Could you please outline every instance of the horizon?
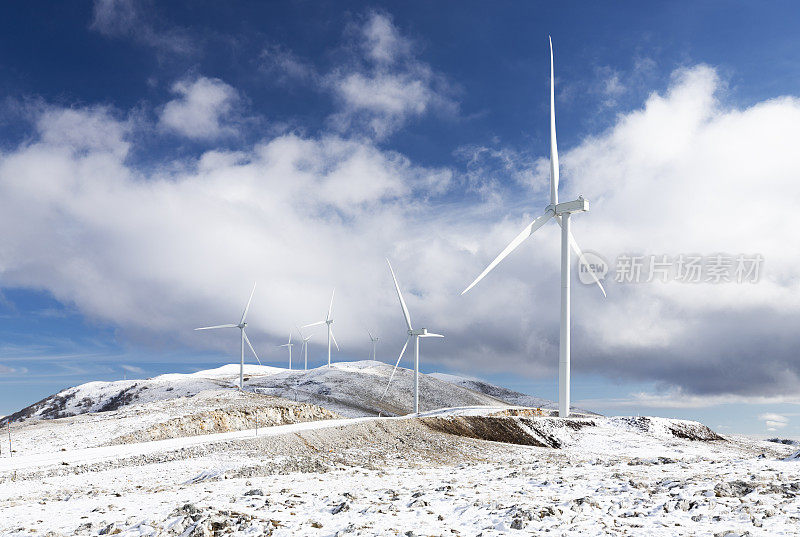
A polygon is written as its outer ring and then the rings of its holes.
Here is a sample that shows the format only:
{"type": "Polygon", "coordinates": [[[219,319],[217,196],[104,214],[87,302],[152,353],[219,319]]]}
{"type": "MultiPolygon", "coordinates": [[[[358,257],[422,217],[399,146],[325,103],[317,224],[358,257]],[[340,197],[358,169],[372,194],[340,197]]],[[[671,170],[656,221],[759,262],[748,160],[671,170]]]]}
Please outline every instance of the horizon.
{"type": "MultiPolygon", "coordinates": [[[[756,6],[672,3],[637,9],[464,2],[457,11],[442,3],[318,2],[312,14],[304,3],[274,5],[154,4],[132,0],[100,0],[64,5],[12,5],[3,21],[0,54],[0,215],[6,231],[0,238],[0,415],[8,415],[67,387],[89,382],[210,369],[239,359],[235,332],[197,333],[194,328],[238,320],[254,280],[258,284],[248,319],[248,334],[264,365],[283,366],[287,331],[322,318],[336,287],[334,362],[364,360],[372,351],[367,329],[379,337],[377,361],[395,364],[406,329],[384,258],[390,258],[415,324],[446,336],[421,345],[420,370],[474,377],[523,393],[558,401],[559,234],[551,224],[540,229],[464,297],[458,294],[549,201],[549,34],[553,40],[562,201],[585,195],[590,210],[572,219],[573,232],[594,265],[604,271],[605,299],[572,256],[572,404],[607,415],[648,415],[698,420],[719,432],[800,439],[800,333],[800,254],[792,249],[800,162],[791,144],[800,136],[796,20],[800,6],[777,2],[768,11],[756,6]]],[[[309,347],[309,368],[327,360],[323,330],[314,331],[309,347]]],[[[400,366],[414,368],[408,352],[400,366]]]]}

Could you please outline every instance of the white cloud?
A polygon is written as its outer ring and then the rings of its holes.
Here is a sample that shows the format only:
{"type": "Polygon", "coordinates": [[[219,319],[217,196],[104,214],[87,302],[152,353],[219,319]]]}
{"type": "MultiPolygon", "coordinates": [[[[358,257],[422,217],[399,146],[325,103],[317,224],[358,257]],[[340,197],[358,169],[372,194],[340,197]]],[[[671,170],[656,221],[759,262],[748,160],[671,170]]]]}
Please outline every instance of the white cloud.
{"type": "Polygon", "coordinates": [[[106,36],[111,37],[129,38],[140,44],[151,47],[167,53],[184,55],[192,52],[194,48],[191,41],[186,32],[178,28],[166,27],[155,19],[151,10],[143,9],[140,0],[95,0],[91,28],[106,36]]]}
{"type": "Polygon", "coordinates": [[[679,409],[694,408],[709,408],[715,406],[737,404],[756,405],[793,404],[800,405],[800,398],[793,394],[784,396],[760,395],[748,396],[732,394],[714,394],[696,395],[685,391],[679,388],[674,388],[665,392],[653,393],[643,392],[633,393],[626,397],[602,399],[583,399],[574,403],[585,408],[594,408],[600,406],[612,408],[675,408],[679,409]]]}
{"type": "Polygon", "coordinates": [[[21,367],[12,367],[0,364],[0,376],[3,376],[17,374],[24,374],[28,372],[27,368],[21,367]]]}
{"type": "Polygon", "coordinates": [[[770,413],[765,413],[758,416],[758,420],[764,421],[765,426],[768,431],[776,431],[785,427],[789,424],[789,418],[785,416],[780,414],[770,413]]]}
{"type": "MultiPolygon", "coordinates": [[[[369,345],[363,326],[377,329],[390,360],[402,344],[404,329],[383,256],[392,257],[415,323],[446,334],[445,341],[425,343],[422,362],[476,373],[508,371],[551,375],[557,364],[559,236],[554,225],[542,229],[466,297],[457,294],[547,204],[544,191],[522,196],[519,184],[498,184],[499,198],[464,205],[453,170],[419,166],[402,154],[382,149],[368,141],[329,134],[312,137],[284,133],[235,152],[209,151],[196,161],[171,161],[151,172],[127,162],[130,126],[105,109],[50,109],[39,115],[37,135],[0,155],[0,226],[17,231],[0,235],[0,271],[5,285],[46,289],[63,302],[136,336],[175,337],[175,343],[236,350],[235,334],[197,334],[191,327],[236,319],[254,279],[260,281],[250,318],[254,344],[267,355],[293,324],[317,319],[326,308],[331,288],[337,286],[337,332],[345,357],[365,356],[369,345]]],[[[788,397],[800,387],[796,328],[800,309],[800,271],[792,233],[800,224],[794,205],[800,197],[800,156],[791,144],[800,137],[800,101],[782,97],[744,109],[724,108],[714,94],[721,87],[713,68],[700,66],[678,72],[666,94],[652,94],[643,108],[621,116],[612,129],[563,152],[563,200],[582,193],[591,201],[591,212],[574,218],[574,230],[582,246],[613,258],[619,253],[745,252],[765,255],[765,273],[758,285],[608,285],[609,298],[603,301],[595,289],[575,285],[573,356],[575,376],[589,373],[654,381],[679,388],[678,397],[788,397]]],[[[226,129],[222,115],[192,133],[226,129]]],[[[501,164],[516,158],[501,147],[494,156],[501,164]]],[[[182,102],[190,102],[188,82],[182,102]]]]}
{"type": "Polygon", "coordinates": [[[161,128],[196,140],[211,140],[235,134],[236,130],[231,123],[233,111],[239,99],[238,93],[233,87],[218,79],[199,77],[193,80],[176,81],[171,90],[180,97],[165,104],[159,114],[159,124],[161,128]]]}
{"type": "Polygon", "coordinates": [[[266,72],[274,76],[276,81],[285,84],[292,82],[311,83],[320,84],[320,77],[315,68],[311,65],[295,55],[294,53],[281,46],[271,46],[262,51],[260,68],[266,72]]]}
{"type": "Polygon", "coordinates": [[[408,38],[403,37],[387,15],[373,12],[369,16],[362,29],[363,40],[362,45],[368,58],[378,63],[385,64],[391,64],[402,58],[406,58],[411,55],[412,45],[408,38]]]}
{"type": "Polygon", "coordinates": [[[270,46],[263,50],[261,68],[280,84],[298,83],[311,85],[315,90],[332,93],[337,111],[328,118],[330,126],[340,133],[363,135],[379,140],[383,140],[410,122],[432,113],[448,116],[456,115],[459,106],[453,98],[454,89],[444,76],[438,73],[428,64],[417,58],[413,41],[400,33],[389,16],[383,13],[370,12],[359,26],[349,27],[344,33],[355,37],[355,42],[348,42],[338,51],[336,64],[327,71],[320,71],[282,46],[270,46]]]}
{"type": "Polygon", "coordinates": [[[136,366],[125,364],[121,364],[120,367],[124,370],[131,373],[141,374],[145,373],[144,369],[141,368],[136,366]]]}

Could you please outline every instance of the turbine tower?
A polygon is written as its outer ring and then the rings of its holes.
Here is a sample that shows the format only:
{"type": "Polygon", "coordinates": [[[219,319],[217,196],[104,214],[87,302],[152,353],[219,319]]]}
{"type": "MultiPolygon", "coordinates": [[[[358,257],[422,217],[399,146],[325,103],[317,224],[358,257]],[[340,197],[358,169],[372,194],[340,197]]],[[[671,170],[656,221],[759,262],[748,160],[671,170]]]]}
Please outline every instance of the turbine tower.
{"type": "Polygon", "coordinates": [[[302,332],[298,326],[297,328],[299,334],[300,334],[302,342],[301,347],[301,351],[304,356],[304,370],[307,370],[307,360],[308,342],[311,338],[311,335],[304,337],[302,332]]]}
{"type": "Polygon", "coordinates": [[[372,346],[372,357],[371,357],[373,361],[376,360],[376,345],[380,338],[378,337],[373,337],[373,336],[369,330],[366,331],[368,332],[372,346]]]}
{"type": "Polygon", "coordinates": [[[228,324],[211,326],[207,327],[196,328],[193,330],[206,330],[222,328],[240,328],[241,352],[240,370],[239,381],[239,389],[243,390],[243,377],[244,355],[244,346],[245,341],[261,366],[260,360],[249,339],[246,334],[245,329],[247,325],[246,318],[253,296],[256,286],[256,282],[254,285],[240,321],[238,324],[228,324]]]}
{"type": "Polygon", "coordinates": [[[286,347],[288,348],[289,358],[289,370],[292,370],[292,346],[295,346],[294,345],[291,340],[292,336],[291,330],[289,334],[288,344],[278,345],[278,347],[286,347]]]}
{"type": "Polygon", "coordinates": [[[434,337],[443,338],[443,335],[428,332],[426,328],[416,330],[412,328],[410,316],[408,309],[402,295],[396,278],[391,265],[388,259],[386,259],[389,266],[408,330],[407,331],[408,336],[395,365],[386,388],[381,398],[385,397],[397,368],[412,337],[414,338],[414,413],[418,415],[419,411],[419,338],[434,337]]]}
{"type": "Polygon", "coordinates": [[[328,355],[328,367],[331,368],[331,342],[332,340],[338,352],[339,348],[332,331],[332,325],[334,321],[332,317],[332,307],[335,294],[335,288],[334,288],[331,299],[328,312],[325,320],[308,324],[303,326],[304,328],[326,324],[327,326],[327,333],[328,339],[327,343],[328,355]]]}
{"type": "MultiPolygon", "coordinates": [[[[550,203],[545,209],[543,214],[534,220],[514,238],[511,242],[461,294],[463,295],[480,281],[499,263],[525,240],[553,217],[561,227],[561,307],[559,353],[559,416],[568,418],[570,405],[570,247],[574,250],[579,259],[583,259],[583,254],[570,229],[570,218],[572,213],[588,211],[588,203],[581,195],[576,200],[559,203],[558,197],[559,173],[554,102],[554,74],[552,40],[550,42],[550,203]]],[[[605,296],[605,290],[594,272],[590,270],[589,273],[605,296]]]]}

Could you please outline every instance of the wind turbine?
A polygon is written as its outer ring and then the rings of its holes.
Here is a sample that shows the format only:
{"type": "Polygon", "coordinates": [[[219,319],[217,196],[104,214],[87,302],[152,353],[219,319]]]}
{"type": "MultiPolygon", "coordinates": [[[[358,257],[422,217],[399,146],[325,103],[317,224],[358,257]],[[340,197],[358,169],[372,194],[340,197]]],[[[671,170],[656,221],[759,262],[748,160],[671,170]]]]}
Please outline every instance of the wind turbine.
{"type": "Polygon", "coordinates": [[[373,336],[369,330],[366,331],[368,332],[372,345],[372,361],[376,360],[376,345],[380,338],[378,337],[373,337],[373,336]]]}
{"type": "Polygon", "coordinates": [[[310,335],[306,337],[303,336],[302,332],[298,326],[297,329],[299,334],[300,334],[302,341],[301,347],[301,351],[304,356],[304,370],[307,370],[307,358],[308,342],[312,336],[310,335]]]}
{"type": "Polygon", "coordinates": [[[332,325],[334,321],[332,317],[332,307],[335,294],[335,288],[334,288],[331,299],[328,312],[325,320],[309,324],[303,326],[304,328],[326,324],[327,328],[328,342],[327,340],[328,356],[328,366],[330,369],[331,363],[331,340],[339,351],[339,348],[332,331],[332,325]]]}
{"type": "Polygon", "coordinates": [[[289,370],[293,369],[292,368],[292,346],[295,346],[294,345],[291,340],[292,336],[291,330],[289,334],[288,344],[278,345],[278,347],[288,347],[289,357],[289,370]]]}
{"type": "Polygon", "coordinates": [[[432,337],[443,338],[443,335],[428,332],[426,328],[416,330],[412,328],[410,316],[408,309],[402,295],[396,278],[391,265],[388,259],[386,259],[389,266],[406,324],[408,328],[407,332],[408,336],[395,365],[386,388],[381,398],[385,397],[397,368],[412,337],[414,338],[414,351],[415,355],[414,368],[414,413],[419,414],[419,384],[418,380],[419,372],[419,338],[432,337]]]}
{"type": "Polygon", "coordinates": [[[260,360],[249,339],[246,334],[245,329],[247,325],[245,321],[253,296],[256,286],[256,282],[254,285],[240,321],[238,324],[228,324],[197,328],[193,330],[206,330],[222,328],[240,328],[241,350],[239,389],[243,390],[243,377],[244,355],[244,345],[245,341],[261,366],[260,360]]]}
{"type": "MultiPolygon", "coordinates": [[[[552,40],[550,40],[551,83],[550,88],[550,204],[545,208],[544,213],[524,228],[488,266],[461,294],[463,295],[480,281],[499,263],[525,240],[553,217],[561,227],[561,307],[559,357],[559,416],[565,417],[569,416],[570,397],[570,247],[574,250],[579,259],[583,259],[583,254],[570,229],[570,217],[572,213],[588,211],[588,202],[580,195],[577,200],[559,203],[558,198],[559,171],[554,103],[554,74],[552,40]]],[[[605,295],[605,290],[594,272],[590,270],[589,273],[605,295]]]]}

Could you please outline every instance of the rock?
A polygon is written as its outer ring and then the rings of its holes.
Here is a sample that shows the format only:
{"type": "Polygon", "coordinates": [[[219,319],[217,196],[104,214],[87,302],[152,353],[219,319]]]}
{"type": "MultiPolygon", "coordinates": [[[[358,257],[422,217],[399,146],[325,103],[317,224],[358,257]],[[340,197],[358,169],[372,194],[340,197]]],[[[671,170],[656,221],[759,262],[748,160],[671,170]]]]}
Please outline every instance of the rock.
{"type": "Polygon", "coordinates": [[[188,503],[183,505],[180,509],[182,511],[186,513],[191,515],[196,513],[199,511],[198,510],[195,505],[191,503],[188,503]]]}
{"type": "Polygon", "coordinates": [[[525,524],[521,519],[517,518],[512,521],[511,525],[511,529],[520,530],[524,528],[525,524]]]}
{"type": "Polygon", "coordinates": [[[738,480],[736,481],[732,481],[728,483],[719,483],[715,486],[714,490],[716,497],[741,497],[746,495],[753,491],[754,487],[743,481],[738,480]]]}
{"type": "Polygon", "coordinates": [[[408,504],[408,507],[425,507],[429,505],[428,502],[425,501],[419,498],[417,498],[408,504]]]}
{"type": "Polygon", "coordinates": [[[263,490],[261,489],[252,489],[244,493],[244,496],[264,496],[263,490]]]}
{"type": "Polygon", "coordinates": [[[313,528],[322,528],[323,526],[320,522],[314,521],[310,523],[313,528]]]}
{"type": "Polygon", "coordinates": [[[347,511],[349,510],[349,506],[348,502],[341,502],[341,503],[333,507],[331,513],[335,515],[341,512],[347,511]]]}
{"type": "Polygon", "coordinates": [[[97,533],[100,535],[111,535],[119,533],[121,533],[120,529],[116,528],[116,524],[112,522],[112,523],[108,524],[97,533]]]}
{"type": "Polygon", "coordinates": [[[202,521],[197,522],[193,528],[192,527],[187,537],[210,537],[213,535],[205,520],[200,520],[202,521]]]}

